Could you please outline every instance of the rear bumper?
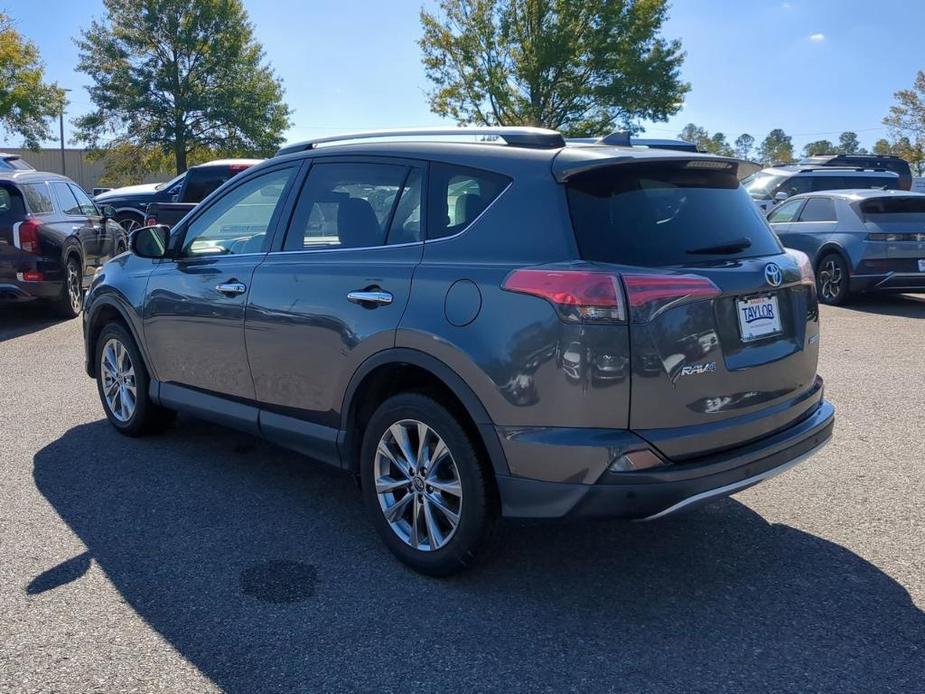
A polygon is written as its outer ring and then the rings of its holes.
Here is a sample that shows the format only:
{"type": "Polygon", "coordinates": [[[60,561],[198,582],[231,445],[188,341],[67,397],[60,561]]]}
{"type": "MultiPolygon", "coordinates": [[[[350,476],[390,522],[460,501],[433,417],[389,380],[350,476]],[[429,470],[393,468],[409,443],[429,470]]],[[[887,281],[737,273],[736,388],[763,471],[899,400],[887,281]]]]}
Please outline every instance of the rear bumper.
{"type": "Polygon", "coordinates": [[[925,292],[925,273],[910,273],[891,272],[882,274],[853,275],[850,280],[850,288],[852,292],[925,292]]]}
{"type": "Polygon", "coordinates": [[[53,299],[59,296],[62,290],[62,282],[58,281],[24,282],[0,280],[0,303],[19,303],[33,301],[37,299],[53,299]]]}
{"type": "Polygon", "coordinates": [[[595,484],[556,483],[515,477],[497,477],[504,516],[525,518],[606,517],[645,520],[662,517],[716,497],[732,494],[788,469],[816,452],[830,440],[834,425],[834,407],[824,399],[815,410],[795,425],[745,446],[695,461],[674,464],[633,472],[605,472],[595,484]]]}

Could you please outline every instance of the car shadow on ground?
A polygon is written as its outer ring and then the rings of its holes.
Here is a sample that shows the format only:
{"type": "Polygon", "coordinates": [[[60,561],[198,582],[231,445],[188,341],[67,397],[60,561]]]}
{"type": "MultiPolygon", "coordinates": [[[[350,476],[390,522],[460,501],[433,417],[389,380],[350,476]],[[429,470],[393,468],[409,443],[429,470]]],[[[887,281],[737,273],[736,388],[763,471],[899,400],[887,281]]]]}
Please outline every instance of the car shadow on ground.
{"type": "Polygon", "coordinates": [[[63,321],[53,313],[45,306],[30,304],[16,305],[0,306],[0,342],[37,332],[63,321]]]}
{"type": "Polygon", "coordinates": [[[925,319],[925,295],[897,294],[869,294],[867,295],[858,295],[849,297],[849,302],[842,307],[849,310],[875,314],[903,317],[925,319]]]}
{"type": "Polygon", "coordinates": [[[351,478],[244,435],[185,419],[165,435],[139,440],[120,438],[104,420],[76,427],[34,456],[36,486],[88,550],[73,557],[47,556],[47,569],[21,588],[35,600],[52,598],[57,587],[79,581],[94,561],[138,614],[219,687],[230,692],[366,690],[391,691],[510,691],[514,690],[651,691],[912,691],[925,671],[925,617],[897,582],[846,548],[785,525],[771,524],[736,500],[723,500],[680,517],[649,524],[609,522],[507,527],[503,544],[491,563],[447,581],[421,577],[397,564],[383,547],[360,509],[360,495],[351,478]]]}

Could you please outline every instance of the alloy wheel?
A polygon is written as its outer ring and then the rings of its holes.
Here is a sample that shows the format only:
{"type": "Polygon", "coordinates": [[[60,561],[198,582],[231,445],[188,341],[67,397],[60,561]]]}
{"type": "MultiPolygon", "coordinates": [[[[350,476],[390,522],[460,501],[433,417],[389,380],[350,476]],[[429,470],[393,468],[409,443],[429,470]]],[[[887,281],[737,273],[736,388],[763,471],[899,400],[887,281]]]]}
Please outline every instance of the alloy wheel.
{"type": "Polygon", "coordinates": [[[435,551],[446,545],[456,532],[459,522],[463,498],[459,472],[451,452],[441,437],[427,425],[417,420],[405,419],[393,424],[384,432],[378,444],[374,464],[375,486],[380,507],[392,531],[406,544],[419,551],[435,551]]]}
{"type": "Polygon", "coordinates": [[[137,403],[137,390],[135,372],[131,357],[124,345],[118,339],[112,338],[104,345],[101,358],[100,371],[102,379],[103,394],[110,412],[120,422],[128,422],[134,414],[137,403]]]}
{"type": "Polygon", "coordinates": [[[837,262],[833,259],[829,259],[822,267],[819,274],[820,294],[825,301],[833,301],[840,295],[843,278],[843,273],[837,262]]]}
{"type": "Polygon", "coordinates": [[[68,296],[71,308],[75,314],[81,312],[83,300],[80,273],[78,266],[72,261],[67,263],[67,275],[66,279],[68,296]]]}

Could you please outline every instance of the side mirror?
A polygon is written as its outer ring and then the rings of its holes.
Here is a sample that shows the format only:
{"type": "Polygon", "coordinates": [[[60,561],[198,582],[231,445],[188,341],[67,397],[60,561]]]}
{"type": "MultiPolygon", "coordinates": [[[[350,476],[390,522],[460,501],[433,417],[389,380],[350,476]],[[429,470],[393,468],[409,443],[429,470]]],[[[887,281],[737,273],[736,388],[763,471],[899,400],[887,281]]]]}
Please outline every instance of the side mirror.
{"type": "Polygon", "coordinates": [[[132,253],[142,258],[159,259],[167,256],[170,233],[169,227],[162,225],[146,226],[132,232],[129,242],[130,249],[132,253]]]}
{"type": "Polygon", "coordinates": [[[110,205],[101,205],[100,210],[101,214],[104,219],[114,219],[116,212],[115,208],[110,205]]]}
{"type": "Polygon", "coordinates": [[[783,191],[778,191],[780,192],[775,193],[774,198],[773,198],[775,202],[781,202],[788,199],[791,196],[787,192],[783,191]]]}

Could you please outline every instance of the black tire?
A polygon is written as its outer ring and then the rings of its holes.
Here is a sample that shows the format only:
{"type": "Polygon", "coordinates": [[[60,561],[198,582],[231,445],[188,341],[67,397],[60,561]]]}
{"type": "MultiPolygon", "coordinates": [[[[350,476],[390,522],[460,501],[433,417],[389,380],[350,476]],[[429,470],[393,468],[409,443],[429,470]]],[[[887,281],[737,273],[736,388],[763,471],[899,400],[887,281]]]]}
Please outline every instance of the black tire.
{"type": "Polygon", "coordinates": [[[81,263],[78,257],[73,253],[67,256],[64,267],[64,277],[61,292],[54,305],[55,312],[63,318],[68,319],[76,318],[82,310],[83,298],[82,273],[81,263]]]}
{"type": "MultiPolygon", "coordinates": [[[[499,503],[489,463],[481,458],[470,436],[454,415],[433,399],[420,393],[405,393],[391,397],[379,406],[372,416],[364,432],[360,464],[363,499],[370,518],[386,545],[397,558],[418,572],[433,576],[448,576],[468,568],[487,555],[495,543],[500,522],[499,503]],[[418,549],[400,536],[386,517],[376,489],[377,470],[377,453],[380,441],[392,425],[409,420],[422,423],[443,441],[449,451],[449,456],[437,456],[430,472],[451,465],[461,491],[458,506],[452,497],[432,488],[423,481],[424,488],[420,489],[421,509],[419,526],[433,549],[418,549]],[[459,511],[455,529],[446,534],[445,545],[431,539],[430,523],[439,516],[444,523],[450,519],[429,502],[436,496],[459,511]],[[424,513],[425,496],[429,511],[424,513]]],[[[409,483],[406,489],[397,490],[399,500],[414,493],[414,484],[409,483]]],[[[433,536],[439,538],[441,532],[435,532],[433,536]]]]}
{"type": "Polygon", "coordinates": [[[847,265],[841,255],[835,252],[829,252],[818,263],[816,274],[818,298],[820,302],[829,305],[842,305],[846,303],[850,293],[849,289],[850,275],[847,265]]]}
{"type": "Polygon", "coordinates": [[[97,339],[95,355],[96,378],[100,399],[107,417],[112,425],[121,433],[127,436],[134,437],[161,431],[169,425],[175,417],[175,412],[159,406],[150,400],[148,395],[150,380],[139,350],[134,340],[125,327],[117,323],[109,323],[103,329],[97,339]],[[105,391],[107,384],[111,385],[111,380],[107,380],[107,370],[103,364],[103,353],[113,341],[119,342],[124,349],[134,373],[133,382],[135,391],[134,406],[130,415],[126,417],[115,413],[106,396],[105,391]]]}

